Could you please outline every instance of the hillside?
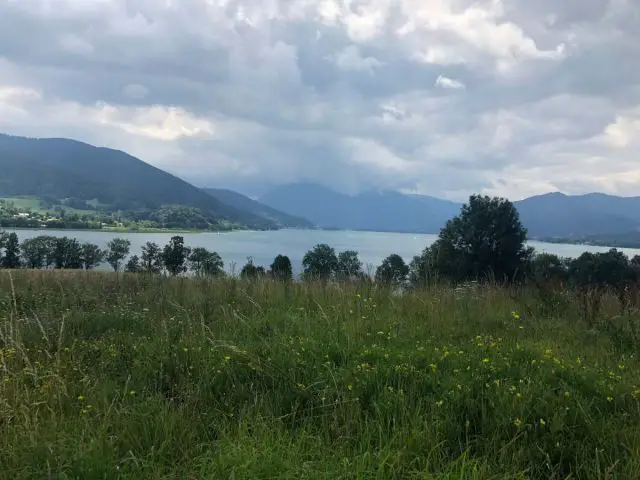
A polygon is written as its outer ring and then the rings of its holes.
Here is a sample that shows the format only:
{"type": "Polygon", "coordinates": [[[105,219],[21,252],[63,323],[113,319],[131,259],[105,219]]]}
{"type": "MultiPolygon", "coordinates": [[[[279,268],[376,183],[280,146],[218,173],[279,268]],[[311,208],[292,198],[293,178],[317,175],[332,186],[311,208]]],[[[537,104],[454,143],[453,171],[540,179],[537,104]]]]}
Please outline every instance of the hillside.
{"type": "Polygon", "coordinates": [[[165,205],[176,205],[195,208],[213,222],[228,222],[253,228],[276,228],[275,223],[263,217],[231,207],[188,183],[166,172],[152,166],[124,152],[107,148],[100,148],[69,139],[37,139],[0,135],[0,168],[4,174],[0,177],[0,197],[10,197],[24,195],[62,199],[71,198],[96,201],[107,210],[156,210],[165,205]]]}
{"type": "MultiPolygon", "coordinates": [[[[303,217],[322,227],[357,230],[428,233],[437,234],[447,220],[459,213],[461,204],[427,196],[407,195],[395,192],[368,192],[355,196],[348,196],[314,184],[293,184],[276,188],[259,199],[265,204],[293,215],[303,217]]],[[[575,196],[570,196],[559,193],[550,193],[515,202],[524,225],[528,230],[531,238],[553,237],[578,238],[589,235],[620,234],[636,231],[640,225],[640,197],[619,197],[597,193],[575,196]]]]}
{"type": "Polygon", "coordinates": [[[264,218],[272,222],[277,226],[281,228],[311,228],[315,225],[310,221],[303,218],[290,215],[261,203],[234,191],[225,189],[205,188],[203,190],[225,204],[236,209],[264,218]]]}
{"type": "Polygon", "coordinates": [[[640,197],[620,197],[596,193],[583,195],[571,196],[556,192],[532,197],[516,202],[523,223],[530,231],[530,236],[543,237],[577,237],[626,233],[636,230],[640,224],[640,197]]]}
{"type": "Polygon", "coordinates": [[[327,228],[397,232],[437,233],[447,220],[459,212],[460,205],[453,202],[425,196],[404,195],[396,192],[366,192],[356,196],[348,196],[314,184],[294,184],[277,188],[259,199],[262,203],[290,214],[308,219],[315,224],[327,228]]]}

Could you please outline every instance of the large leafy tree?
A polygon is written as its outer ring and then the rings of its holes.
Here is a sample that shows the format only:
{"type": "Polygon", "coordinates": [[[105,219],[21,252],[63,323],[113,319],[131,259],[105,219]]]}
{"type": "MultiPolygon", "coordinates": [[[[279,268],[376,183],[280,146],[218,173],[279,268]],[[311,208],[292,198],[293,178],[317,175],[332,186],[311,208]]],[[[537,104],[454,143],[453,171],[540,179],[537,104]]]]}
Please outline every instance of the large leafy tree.
{"type": "Polygon", "coordinates": [[[202,247],[197,247],[192,250],[189,256],[188,261],[190,269],[198,276],[206,276],[213,277],[222,276],[224,273],[224,263],[220,255],[215,252],[211,252],[202,247]]]}
{"type": "Polygon", "coordinates": [[[357,251],[349,250],[338,253],[337,261],[337,274],[339,279],[345,281],[356,280],[363,277],[363,264],[359,259],[357,251]]]}
{"type": "Polygon", "coordinates": [[[525,246],[527,231],[521,224],[518,212],[514,205],[507,199],[476,195],[472,195],[468,203],[463,206],[460,214],[448,222],[441,231],[438,239],[424,256],[437,274],[455,281],[490,278],[500,282],[511,281],[521,277],[525,272],[525,267],[534,250],[525,246]]]}
{"type": "Polygon", "coordinates": [[[53,263],[56,269],[83,269],[82,247],[77,240],[66,237],[60,237],[55,239],[55,244],[53,250],[53,263]]]}
{"type": "Polygon", "coordinates": [[[47,266],[47,257],[53,257],[48,240],[48,237],[38,236],[23,241],[21,247],[22,257],[27,268],[34,269],[40,269],[47,266]]]}
{"type": "Polygon", "coordinates": [[[338,268],[338,259],[333,248],[326,244],[318,244],[311,250],[306,253],[303,258],[303,265],[305,277],[309,279],[315,279],[326,280],[336,273],[338,268]]]}
{"type": "Polygon", "coordinates": [[[91,270],[99,266],[103,261],[105,256],[105,252],[98,247],[99,246],[94,244],[88,243],[84,243],[82,246],[82,258],[84,269],[91,270]]]}
{"type": "Polygon", "coordinates": [[[160,246],[153,242],[147,242],[142,248],[140,263],[141,270],[147,273],[159,274],[162,270],[163,266],[163,252],[160,246]]]}
{"type": "Polygon", "coordinates": [[[172,276],[176,276],[183,273],[187,270],[186,262],[191,252],[190,248],[184,245],[184,238],[181,236],[175,236],[170,239],[168,244],[164,247],[162,256],[165,267],[172,276]]]}
{"type": "Polygon", "coordinates": [[[394,287],[401,287],[405,285],[409,273],[409,269],[402,257],[396,254],[392,254],[383,260],[382,264],[377,268],[375,277],[377,282],[383,285],[394,287]]]}
{"type": "Polygon", "coordinates": [[[291,261],[288,256],[277,255],[274,260],[270,267],[272,275],[275,280],[283,281],[287,281],[292,280],[293,276],[293,272],[292,265],[291,261]]]}
{"type": "Polygon", "coordinates": [[[106,260],[117,273],[121,269],[122,264],[130,252],[131,243],[128,239],[118,238],[113,238],[107,245],[106,260]]]}

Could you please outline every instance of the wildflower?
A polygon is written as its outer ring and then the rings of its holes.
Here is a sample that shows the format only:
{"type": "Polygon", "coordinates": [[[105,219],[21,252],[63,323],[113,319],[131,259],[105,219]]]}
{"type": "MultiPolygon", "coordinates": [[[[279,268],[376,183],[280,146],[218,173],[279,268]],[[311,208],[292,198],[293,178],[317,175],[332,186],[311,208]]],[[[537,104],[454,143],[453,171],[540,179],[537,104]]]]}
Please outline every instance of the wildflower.
{"type": "Polygon", "coordinates": [[[483,363],[488,364],[490,361],[490,359],[488,358],[484,358],[482,361],[483,363]]]}
{"type": "Polygon", "coordinates": [[[522,424],[522,421],[518,418],[517,417],[514,421],[514,425],[519,428],[522,424]]]}
{"type": "Polygon", "coordinates": [[[444,402],[445,401],[439,400],[441,401],[437,401],[436,404],[437,407],[440,408],[443,406],[444,402]]]}
{"type": "Polygon", "coordinates": [[[608,402],[613,402],[614,398],[610,396],[608,396],[607,399],[608,402]]]}
{"type": "Polygon", "coordinates": [[[514,320],[519,320],[520,318],[520,316],[518,312],[516,311],[512,311],[512,313],[511,313],[514,320]]]}
{"type": "Polygon", "coordinates": [[[224,360],[226,361],[230,361],[231,357],[229,356],[224,356],[224,360]]]}
{"type": "Polygon", "coordinates": [[[83,395],[79,395],[81,396],[78,396],[78,400],[80,401],[84,401],[85,399],[85,397],[83,395]]]}
{"type": "Polygon", "coordinates": [[[348,387],[347,387],[349,391],[352,391],[353,388],[352,384],[349,384],[348,387]]]}
{"type": "Polygon", "coordinates": [[[539,422],[541,426],[545,426],[546,424],[545,420],[541,418],[540,418],[539,422]]]}

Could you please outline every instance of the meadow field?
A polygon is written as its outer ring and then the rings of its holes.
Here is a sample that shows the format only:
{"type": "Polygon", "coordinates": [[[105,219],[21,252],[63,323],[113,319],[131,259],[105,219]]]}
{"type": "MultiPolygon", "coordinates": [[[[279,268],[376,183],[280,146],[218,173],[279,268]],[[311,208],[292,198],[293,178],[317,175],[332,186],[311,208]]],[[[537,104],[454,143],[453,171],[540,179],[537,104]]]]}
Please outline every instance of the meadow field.
{"type": "Polygon", "coordinates": [[[391,479],[640,479],[640,342],[637,335],[640,316],[635,310],[621,312],[615,297],[605,298],[597,323],[583,321],[577,297],[566,293],[544,299],[526,290],[472,286],[454,289],[439,286],[397,296],[372,284],[330,285],[227,279],[190,279],[75,271],[0,271],[0,479],[391,479]]]}

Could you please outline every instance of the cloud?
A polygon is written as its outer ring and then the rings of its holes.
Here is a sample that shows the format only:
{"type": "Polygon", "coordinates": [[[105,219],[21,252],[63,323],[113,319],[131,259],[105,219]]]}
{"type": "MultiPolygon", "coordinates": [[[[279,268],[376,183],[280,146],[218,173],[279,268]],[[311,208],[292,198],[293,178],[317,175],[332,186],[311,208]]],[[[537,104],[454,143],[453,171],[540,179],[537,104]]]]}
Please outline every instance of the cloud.
{"type": "Polygon", "coordinates": [[[227,186],[258,194],[273,185],[296,181],[317,181],[350,193],[379,187],[461,199],[476,191],[519,198],[555,189],[575,194],[594,190],[637,195],[640,173],[636,155],[640,130],[640,65],[640,3],[628,1],[585,0],[581,2],[506,0],[191,0],[160,2],[149,0],[0,0],[0,131],[31,136],[65,136],[124,150],[199,185],[227,186]]]}
{"type": "Polygon", "coordinates": [[[466,88],[465,84],[457,80],[452,79],[441,75],[439,75],[435,82],[435,86],[447,89],[453,89],[457,90],[466,88]]]}
{"type": "Polygon", "coordinates": [[[336,64],[340,69],[348,71],[365,71],[372,74],[376,68],[382,67],[383,63],[372,57],[363,57],[360,52],[358,46],[354,45],[349,45],[333,57],[336,64]]]}

